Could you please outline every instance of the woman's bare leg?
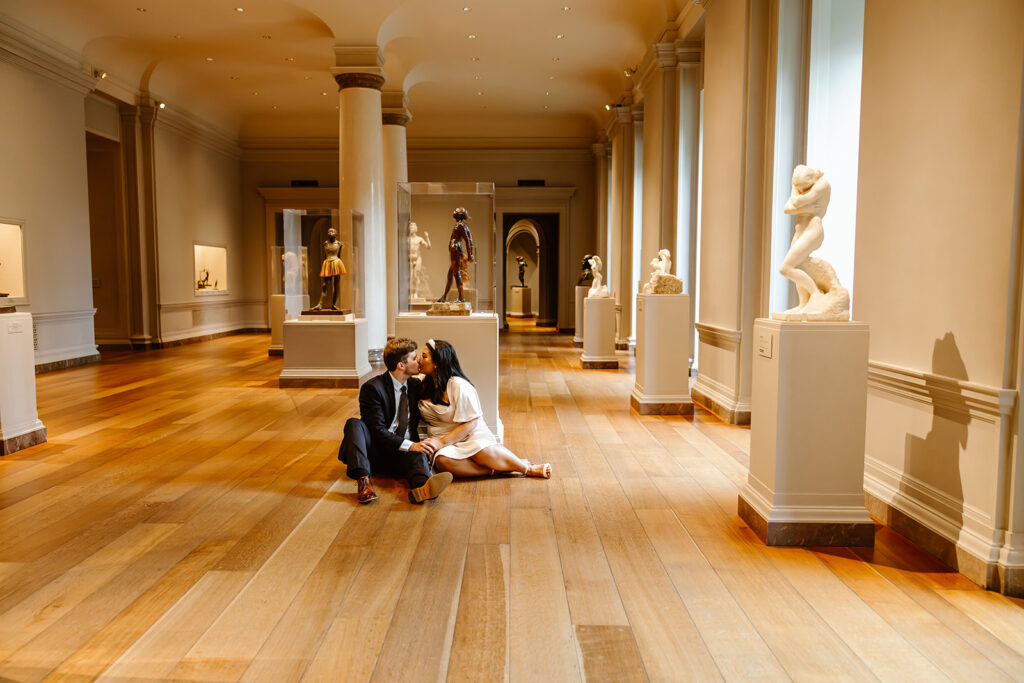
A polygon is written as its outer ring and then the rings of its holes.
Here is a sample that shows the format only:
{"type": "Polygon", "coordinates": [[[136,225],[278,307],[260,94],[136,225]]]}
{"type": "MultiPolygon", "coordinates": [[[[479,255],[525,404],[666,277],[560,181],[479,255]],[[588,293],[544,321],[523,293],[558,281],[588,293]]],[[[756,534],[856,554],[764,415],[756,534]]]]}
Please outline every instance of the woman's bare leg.
{"type": "Polygon", "coordinates": [[[434,466],[439,470],[450,472],[454,477],[469,477],[486,476],[492,474],[494,469],[475,462],[472,458],[466,459],[456,459],[443,456],[437,456],[435,460],[434,466]]]}
{"type": "MultiPolygon", "coordinates": [[[[497,444],[483,449],[470,458],[483,466],[497,471],[508,472],[519,472],[531,476],[544,477],[545,465],[537,465],[531,466],[529,462],[519,457],[503,446],[497,444]]],[[[549,465],[546,470],[550,471],[549,465]]]]}

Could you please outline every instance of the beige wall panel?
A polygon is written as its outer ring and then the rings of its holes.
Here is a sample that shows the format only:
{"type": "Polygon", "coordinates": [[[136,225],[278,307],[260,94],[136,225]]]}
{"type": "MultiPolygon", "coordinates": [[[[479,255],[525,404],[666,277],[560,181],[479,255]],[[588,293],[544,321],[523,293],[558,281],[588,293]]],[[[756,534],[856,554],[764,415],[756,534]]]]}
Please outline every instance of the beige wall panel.
{"type": "Polygon", "coordinates": [[[1024,60],[1024,3],[1014,0],[967,3],[920,0],[903,2],[870,2],[866,5],[854,310],[854,318],[872,325],[871,358],[932,373],[932,352],[935,341],[952,331],[970,381],[1001,386],[1011,239],[1021,105],[1021,71],[1024,60]]]}
{"type": "Polygon", "coordinates": [[[698,321],[735,329],[738,322],[740,256],[742,235],[743,152],[745,115],[746,2],[715,2],[707,12],[705,46],[705,101],[701,247],[701,294],[698,321]]]}

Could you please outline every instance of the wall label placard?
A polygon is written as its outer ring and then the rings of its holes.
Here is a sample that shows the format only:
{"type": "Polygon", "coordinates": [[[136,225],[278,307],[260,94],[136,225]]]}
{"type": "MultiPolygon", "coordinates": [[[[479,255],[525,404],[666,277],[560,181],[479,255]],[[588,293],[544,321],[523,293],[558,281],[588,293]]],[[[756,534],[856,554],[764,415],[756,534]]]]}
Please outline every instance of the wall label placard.
{"type": "Polygon", "coordinates": [[[758,354],[763,357],[770,359],[772,358],[773,344],[773,335],[767,334],[759,334],[758,345],[758,354]]]}

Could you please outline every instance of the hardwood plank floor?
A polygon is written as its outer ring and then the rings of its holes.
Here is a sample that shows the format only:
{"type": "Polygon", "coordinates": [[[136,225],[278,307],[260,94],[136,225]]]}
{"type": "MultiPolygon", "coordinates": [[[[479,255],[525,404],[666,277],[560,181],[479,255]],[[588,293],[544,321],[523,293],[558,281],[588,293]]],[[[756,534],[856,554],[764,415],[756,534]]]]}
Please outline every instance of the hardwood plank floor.
{"type": "Polygon", "coordinates": [[[750,441],[748,428],[725,425],[700,408],[693,416],[639,416],[629,410],[634,358],[623,352],[619,371],[582,371],[570,338],[517,322],[501,338],[501,412],[508,446],[527,459],[553,463],[551,481],[514,476],[456,481],[440,499],[422,506],[408,504],[404,481],[376,478],[377,502],[361,507],[336,453],[344,420],[357,412],[356,390],[277,389],[281,359],[266,356],[267,335],[241,335],[157,351],[104,354],[102,363],[37,376],[38,404],[51,441],[0,459],[0,681],[181,680],[228,681],[507,680],[1024,679],[1024,603],[983,591],[884,526],[874,550],[765,548],[736,515],[737,488],[745,480],[750,441]]]}

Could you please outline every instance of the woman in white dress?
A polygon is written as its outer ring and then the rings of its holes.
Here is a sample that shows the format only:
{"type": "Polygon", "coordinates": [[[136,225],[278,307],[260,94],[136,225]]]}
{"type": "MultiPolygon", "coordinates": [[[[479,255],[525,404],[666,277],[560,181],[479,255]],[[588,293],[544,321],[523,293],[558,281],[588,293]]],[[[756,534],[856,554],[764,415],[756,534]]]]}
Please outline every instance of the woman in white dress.
{"type": "Polygon", "coordinates": [[[427,425],[428,437],[438,441],[432,464],[436,469],[449,472],[458,477],[486,476],[499,472],[518,472],[531,477],[551,478],[551,464],[532,464],[499,444],[484,422],[478,394],[461,369],[454,347],[446,341],[430,339],[421,351],[420,371],[425,375],[419,407],[421,418],[427,425]]]}

